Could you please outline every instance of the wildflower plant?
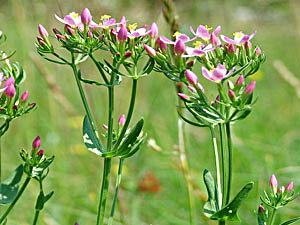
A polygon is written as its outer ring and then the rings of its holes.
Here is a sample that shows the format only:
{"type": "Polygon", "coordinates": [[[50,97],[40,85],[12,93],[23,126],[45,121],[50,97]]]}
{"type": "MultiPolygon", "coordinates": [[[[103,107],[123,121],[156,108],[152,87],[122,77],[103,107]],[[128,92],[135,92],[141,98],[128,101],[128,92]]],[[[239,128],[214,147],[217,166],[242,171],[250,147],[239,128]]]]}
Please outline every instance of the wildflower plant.
{"type": "Polygon", "coordinates": [[[99,196],[99,201],[97,217],[97,225],[104,224],[106,206],[110,180],[112,159],[119,158],[119,166],[114,194],[108,224],[112,224],[114,215],[121,178],[124,160],[134,155],[139,149],[145,138],[145,136],[142,131],[144,120],[140,119],[135,126],[129,127],[134,109],[137,89],[138,80],[142,77],[147,75],[152,71],[155,62],[153,57],[148,57],[144,48],[145,45],[154,47],[156,38],[158,37],[158,29],[155,23],[150,26],[145,26],[138,28],[136,23],[130,24],[124,16],[119,21],[107,15],[100,16],[100,20],[94,19],[87,7],[79,14],[73,12],[63,17],[55,16],[63,25],[62,29],[53,28],[54,37],[49,35],[46,29],[40,24],[38,30],[40,35],[37,39],[36,45],[38,53],[47,60],[54,63],[70,66],[73,72],[86,114],[83,123],[83,139],[87,149],[104,159],[101,189],[99,196]],[[108,115],[107,124],[103,125],[104,131],[101,136],[98,133],[97,122],[94,122],[93,116],[82,84],[94,85],[95,87],[106,88],[108,92],[108,115]],[[115,123],[115,89],[121,85],[123,79],[130,79],[132,83],[131,90],[131,96],[127,114],[119,116],[118,123],[115,123]],[[99,80],[91,80],[86,78],[80,69],[80,65],[89,59],[92,61],[99,73],[99,80]],[[66,57],[62,51],[67,53],[71,57],[66,57]],[[56,42],[54,45],[54,38],[56,42]]]}
{"type": "MultiPolygon", "coordinates": [[[[38,136],[33,142],[32,149],[28,154],[23,148],[20,152],[20,155],[23,162],[15,170],[7,179],[2,182],[1,175],[2,162],[0,157],[0,204],[1,208],[7,206],[5,210],[0,215],[0,224],[6,224],[8,215],[12,210],[23,194],[28,185],[32,179],[38,181],[40,189],[40,192],[37,198],[35,209],[35,213],[32,225],[38,224],[37,223],[40,211],[43,209],[45,203],[50,199],[54,192],[44,195],[43,182],[48,174],[50,165],[55,157],[45,157],[44,150],[40,149],[41,141],[38,136]],[[20,185],[24,174],[26,174],[25,180],[21,186],[20,185]]],[[[0,115],[1,119],[0,136],[0,140],[9,128],[10,124],[13,120],[30,112],[35,109],[36,103],[29,103],[29,92],[27,91],[21,92],[21,86],[27,75],[18,62],[12,62],[10,59],[15,52],[8,54],[4,51],[0,50],[0,83],[1,87],[0,92],[0,115]]],[[[0,45],[4,42],[6,38],[0,30],[0,45]]],[[[1,147],[0,149],[0,155],[1,157],[1,147]]]]}
{"type": "Polygon", "coordinates": [[[205,170],[203,175],[208,194],[208,200],[204,206],[204,215],[213,220],[218,220],[220,224],[225,224],[226,221],[240,221],[237,212],[241,204],[253,187],[253,183],[251,182],[245,185],[235,197],[231,197],[232,179],[232,172],[233,148],[231,134],[231,128],[234,123],[247,117],[251,112],[255,102],[254,93],[256,82],[250,80],[251,76],[258,70],[265,59],[265,55],[258,46],[252,46],[252,40],[257,32],[255,32],[249,35],[239,32],[234,33],[234,39],[220,34],[222,28],[218,26],[214,29],[200,24],[195,31],[191,26],[191,34],[185,34],[177,32],[174,35],[174,41],[164,36],[157,37],[155,47],[144,46],[150,56],[155,60],[156,64],[154,70],[163,74],[171,80],[177,82],[180,87],[178,95],[183,103],[184,112],[180,105],[177,112],[185,122],[198,127],[206,127],[210,130],[215,159],[215,168],[216,180],[209,170],[205,170]],[[215,86],[215,91],[212,95],[210,88],[209,92],[203,84],[206,79],[215,86]],[[203,83],[197,73],[201,73],[203,81],[203,83]],[[182,83],[185,84],[182,88],[182,83]]]}

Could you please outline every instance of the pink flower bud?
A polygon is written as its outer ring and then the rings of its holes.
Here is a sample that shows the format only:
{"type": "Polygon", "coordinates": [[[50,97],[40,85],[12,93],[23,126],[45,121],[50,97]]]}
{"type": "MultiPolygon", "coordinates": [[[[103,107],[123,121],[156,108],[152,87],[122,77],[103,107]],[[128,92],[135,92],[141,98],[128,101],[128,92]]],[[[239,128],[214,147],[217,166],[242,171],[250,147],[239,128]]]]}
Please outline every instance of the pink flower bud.
{"type": "Polygon", "coordinates": [[[256,86],[256,81],[252,81],[251,83],[246,86],[244,94],[245,93],[247,95],[252,94],[256,86]]]}
{"type": "Polygon", "coordinates": [[[190,100],[190,97],[182,93],[177,93],[178,96],[183,100],[190,100]]]}
{"type": "Polygon", "coordinates": [[[144,48],[149,55],[150,56],[154,58],[155,56],[156,58],[156,53],[155,49],[154,49],[151,47],[145,44],[144,47],[144,48]]]}
{"type": "Polygon", "coordinates": [[[235,92],[233,90],[229,89],[228,92],[228,96],[231,98],[229,99],[234,99],[235,97],[235,92]]]}
{"type": "Polygon", "coordinates": [[[158,36],[158,27],[156,23],[152,23],[151,27],[150,28],[149,36],[152,38],[154,38],[158,36]]]}
{"type": "Polygon", "coordinates": [[[33,149],[38,149],[41,145],[41,140],[39,136],[38,136],[33,140],[32,145],[33,149]]]}
{"type": "Polygon", "coordinates": [[[40,149],[37,153],[38,156],[42,157],[43,156],[45,151],[42,149],[40,149]]]}
{"type": "Polygon", "coordinates": [[[181,40],[180,39],[176,41],[174,48],[174,52],[178,55],[182,55],[185,51],[185,43],[181,40]]]}
{"type": "Polygon", "coordinates": [[[121,27],[117,34],[117,37],[120,42],[126,41],[127,39],[128,32],[126,26],[127,25],[121,24],[121,27]]]}
{"type": "Polygon", "coordinates": [[[15,86],[13,84],[9,84],[11,85],[6,86],[6,88],[4,92],[6,96],[10,98],[14,97],[14,96],[16,92],[15,86]]]}
{"type": "Polygon", "coordinates": [[[92,19],[91,13],[90,12],[88,8],[84,8],[81,14],[81,20],[83,24],[90,24],[90,23],[92,19]]]}
{"type": "Polygon", "coordinates": [[[186,78],[191,85],[196,85],[198,83],[198,79],[197,75],[190,70],[186,70],[185,73],[186,78]]]}
{"type": "Polygon", "coordinates": [[[41,37],[46,38],[49,36],[47,31],[40,23],[38,26],[39,35],[40,33],[41,37]]]}
{"type": "Polygon", "coordinates": [[[54,28],[52,29],[55,35],[57,34],[61,34],[61,32],[56,28],[54,28]]]}
{"type": "Polygon", "coordinates": [[[120,126],[124,126],[125,122],[126,122],[126,118],[124,114],[122,114],[119,118],[118,122],[120,126]]]}
{"type": "Polygon", "coordinates": [[[245,42],[245,48],[247,49],[251,49],[252,47],[252,43],[250,41],[246,41],[248,42],[245,42]]]}
{"type": "Polygon", "coordinates": [[[227,51],[229,54],[233,54],[235,51],[235,46],[232,44],[227,44],[226,47],[227,47],[227,51]]]}
{"type": "Polygon", "coordinates": [[[245,79],[243,75],[240,75],[238,79],[237,79],[235,84],[238,86],[242,86],[244,83],[245,79]]]}
{"type": "Polygon", "coordinates": [[[61,34],[57,34],[55,35],[58,40],[65,40],[67,38],[63,35],[61,34]]]}
{"type": "Polygon", "coordinates": [[[286,186],[286,190],[289,192],[291,192],[292,191],[294,187],[294,183],[293,182],[289,182],[286,186]]]}
{"type": "Polygon", "coordinates": [[[127,58],[131,57],[132,53],[131,51],[127,51],[124,55],[126,59],[127,58]]]}
{"type": "Polygon", "coordinates": [[[18,109],[18,105],[15,104],[13,107],[13,110],[17,111],[18,109]]]}
{"type": "Polygon", "coordinates": [[[167,51],[168,46],[167,48],[167,44],[160,40],[160,39],[159,37],[156,41],[156,44],[157,48],[164,52],[166,49],[167,51]]]}
{"type": "Polygon", "coordinates": [[[65,31],[70,35],[75,35],[76,32],[75,31],[71,26],[67,25],[65,25],[65,31]]]}
{"type": "Polygon", "coordinates": [[[87,34],[89,38],[92,38],[93,37],[93,33],[89,30],[87,34]]]}
{"type": "Polygon", "coordinates": [[[197,93],[196,89],[192,86],[188,86],[188,89],[193,93],[197,93]]]}
{"type": "Polygon", "coordinates": [[[195,61],[193,60],[186,63],[187,68],[192,68],[195,63],[195,61]]]}
{"type": "Polygon", "coordinates": [[[36,103],[31,103],[29,106],[30,109],[33,109],[36,105],[36,103]]]}
{"type": "Polygon", "coordinates": [[[217,46],[221,45],[221,42],[219,38],[213,33],[212,32],[210,39],[210,41],[213,46],[217,46]]]}
{"type": "Polygon", "coordinates": [[[278,183],[275,175],[273,174],[270,178],[269,184],[270,182],[270,187],[274,189],[277,189],[278,183]]]}
{"type": "Polygon", "coordinates": [[[27,100],[29,96],[29,92],[27,90],[23,92],[20,98],[21,99],[21,103],[22,102],[28,101],[27,100]]]}
{"type": "Polygon", "coordinates": [[[122,16],[120,22],[120,24],[126,25],[126,21],[127,23],[126,18],[125,16],[124,16],[122,16]]]}
{"type": "Polygon", "coordinates": [[[103,123],[102,128],[107,131],[108,129],[108,127],[105,123],[104,125],[103,123]]]}
{"type": "Polygon", "coordinates": [[[46,42],[40,37],[37,37],[37,39],[38,43],[42,46],[47,46],[46,42]]]}
{"type": "Polygon", "coordinates": [[[255,51],[256,56],[262,55],[261,54],[261,50],[258,46],[257,48],[256,46],[255,51]]]}
{"type": "Polygon", "coordinates": [[[265,213],[266,210],[265,209],[263,205],[261,205],[263,204],[259,205],[258,212],[261,213],[265,213]]]}
{"type": "Polygon", "coordinates": [[[5,82],[5,85],[6,87],[10,85],[14,85],[15,83],[15,79],[13,77],[9,77],[5,82]]]}

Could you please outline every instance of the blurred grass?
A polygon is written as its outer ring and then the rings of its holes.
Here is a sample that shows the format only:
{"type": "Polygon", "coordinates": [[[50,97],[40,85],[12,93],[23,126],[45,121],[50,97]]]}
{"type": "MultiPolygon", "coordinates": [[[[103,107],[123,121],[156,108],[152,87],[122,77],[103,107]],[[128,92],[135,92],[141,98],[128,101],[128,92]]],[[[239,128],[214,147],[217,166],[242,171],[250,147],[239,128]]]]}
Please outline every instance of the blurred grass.
{"type": "MultiPolygon", "coordinates": [[[[9,38],[4,48],[18,51],[13,58],[20,61],[26,70],[28,77],[24,86],[30,90],[32,100],[37,102],[39,108],[30,115],[16,121],[3,139],[3,159],[4,175],[19,163],[18,150],[22,147],[29,147],[33,138],[38,134],[43,138],[43,146],[49,154],[55,154],[56,158],[49,175],[46,190],[55,190],[55,196],[49,203],[41,217],[40,224],[55,225],[72,225],[76,220],[82,225],[94,224],[96,211],[97,191],[101,176],[101,160],[85,150],[82,144],[81,131],[81,118],[84,114],[70,69],[51,64],[39,58],[40,63],[55,80],[74,107],[76,113],[71,117],[56,100],[36,66],[31,59],[31,55],[37,55],[33,42],[37,33],[36,28],[39,22],[49,28],[60,25],[54,18],[54,14],[63,15],[73,10],[80,11],[84,7],[90,7],[94,15],[109,14],[117,18],[126,15],[130,21],[137,21],[141,24],[157,21],[161,28],[161,33],[168,34],[168,29],[161,14],[161,5],[159,0],[122,0],[82,1],[0,0],[0,29],[4,31],[9,38]]],[[[292,88],[281,78],[272,65],[273,60],[280,59],[300,80],[299,51],[300,22],[297,16],[300,6],[299,1],[266,1],[256,0],[252,1],[222,0],[177,0],[176,5],[183,31],[188,31],[191,24],[195,27],[199,24],[222,25],[224,32],[228,34],[236,30],[257,31],[255,42],[261,45],[267,56],[267,61],[262,67],[259,78],[257,94],[259,98],[252,115],[242,123],[237,123],[234,128],[234,192],[238,191],[243,184],[250,180],[255,181],[255,188],[240,213],[244,224],[256,224],[254,211],[259,203],[258,197],[267,185],[269,175],[276,173],[283,184],[293,179],[296,185],[300,185],[300,138],[299,99],[292,88]]],[[[154,138],[166,154],[161,154],[153,151],[145,145],[141,152],[133,158],[128,160],[121,193],[120,208],[127,225],[153,224],[158,225],[181,225],[188,224],[188,215],[185,183],[180,171],[177,157],[171,154],[177,142],[175,100],[172,83],[159,74],[153,74],[140,81],[138,102],[134,117],[144,116],[149,137],[154,138]],[[145,193],[138,190],[138,183],[150,170],[160,181],[161,191],[157,193],[145,193]]],[[[207,130],[188,127],[188,152],[195,182],[203,189],[202,172],[204,168],[212,169],[212,153],[207,130]]],[[[10,217],[8,225],[28,225],[32,219],[37,188],[36,184],[32,184],[23,199],[17,206],[10,217]]],[[[99,122],[98,126],[105,122],[106,92],[92,87],[86,87],[90,101],[95,110],[95,116],[99,122]]],[[[128,86],[124,85],[118,93],[117,110],[120,114],[127,110],[128,98],[128,86]]],[[[299,215],[299,199],[284,212],[287,214],[278,219],[299,215]]],[[[200,198],[196,195],[197,201],[197,216],[198,224],[208,224],[203,219],[200,198]]],[[[94,74],[95,69],[85,65],[84,71],[94,74]]]]}

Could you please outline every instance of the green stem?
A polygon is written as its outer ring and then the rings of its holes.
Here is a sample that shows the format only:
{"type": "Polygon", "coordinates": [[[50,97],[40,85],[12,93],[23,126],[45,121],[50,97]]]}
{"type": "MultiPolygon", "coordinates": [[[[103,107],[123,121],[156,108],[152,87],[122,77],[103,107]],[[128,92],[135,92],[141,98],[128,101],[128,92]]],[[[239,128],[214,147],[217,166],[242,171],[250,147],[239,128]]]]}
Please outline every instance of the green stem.
{"type": "Polygon", "coordinates": [[[124,159],[120,158],[119,161],[118,170],[118,174],[117,174],[115,190],[113,200],[112,206],[110,214],[110,219],[109,217],[108,225],[112,225],[113,224],[113,220],[116,204],[117,203],[119,190],[122,176],[122,171],[124,159]]]}
{"type": "Polygon", "coordinates": [[[210,128],[212,140],[213,147],[214,151],[215,159],[216,169],[217,181],[218,199],[219,209],[222,205],[222,193],[221,186],[220,169],[220,165],[218,149],[217,145],[217,141],[215,133],[214,128],[212,125],[210,128]]]}
{"type": "Polygon", "coordinates": [[[113,137],[113,121],[114,103],[114,88],[115,87],[111,86],[109,88],[108,86],[109,104],[108,122],[108,131],[107,146],[107,150],[110,151],[111,151],[112,147],[113,137]]]}
{"type": "Polygon", "coordinates": [[[227,181],[226,176],[226,160],[225,143],[224,139],[225,137],[225,128],[223,124],[219,124],[220,144],[221,142],[221,152],[222,172],[221,170],[222,176],[222,185],[223,201],[223,206],[225,205],[224,203],[226,202],[227,184],[226,186],[227,181]]]}
{"type": "Polygon", "coordinates": [[[132,79],[132,87],[131,98],[129,107],[125,123],[123,127],[119,137],[115,145],[115,148],[117,148],[121,142],[124,137],[125,134],[129,125],[133,112],[135,103],[137,88],[137,84],[138,80],[136,79],[132,79]]]}
{"type": "Polygon", "coordinates": [[[232,161],[233,163],[232,156],[232,140],[231,133],[230,122],[226,123],[226,132],[227,136],[228,152],[228,176],[227,187],[226,204],[228,204],[230,199],[230,194],[232,183],[232,161]]]}
{"type": "Polygon", "coordinates": [[[104,225],[104,221],[106,204],[107,197],[109,185],[110,172],[111,168],[111,159],[109,158],[105,158],[104,161],[104,168],[103,172],[102,183],[101,187],[99,203],[98,207],[97,220],[97,225],[104,225]]]}
{"type": "Polygon", "coordinates": [[[274,208],[271,214],[269,221],[270,221],[269,225],[273,225],[275,221],[275,216],[277,211],[278,210],[274,208]]]}
{"type": "Polygon", "coordinates": [[[94,123],[93,122],[91,110],[90,110],[86,96],[78,76],[78,72],[77,68],[75,64],[71,64],[75,78],[77,86],[79,90],[80,96],[85,110],[88,118],[89,122],[94,130],[95,132],[96,130],[96,128],[94,123]]]}
{"type": "Polygon", "coordinates": [[[90,57],[96,66],[102,77],[106,84],[110,83],[109,82],[105,74],[98,61],[94,58],[93,54],[89,54],[90,57]]]}
{"type": "Polygon", "coordinates": [[[31,179],[29,176],[28,176],[21,187],[17,195],[14,200],[7,209],[1,217],[0,220],[0,224],[4,223],[3,222],[6,218],[10,212],[14,207],[17,202],[22,195],[25,190],[31,179]]]}
{"type": "Polygon", "coordinates": [[[36,225],[39,217],[40,211],[39,210],[35,210],[34,220],[33,221],[32,225],[36,225]]]}
{"type": "Polygon", "coordinates": [[[225,225],[225,221],[219,221],[219,225],[225,225]]]}

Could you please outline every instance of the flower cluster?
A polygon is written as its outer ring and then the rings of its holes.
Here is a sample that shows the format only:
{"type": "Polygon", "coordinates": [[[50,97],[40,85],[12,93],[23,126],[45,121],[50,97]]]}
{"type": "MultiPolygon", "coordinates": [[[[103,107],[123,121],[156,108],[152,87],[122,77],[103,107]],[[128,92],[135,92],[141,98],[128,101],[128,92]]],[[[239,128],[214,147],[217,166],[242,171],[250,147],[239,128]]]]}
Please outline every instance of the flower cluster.
{"type": "Polygon", "coordinates": [[[180,86],[178,95],[184,102],[187,109],[198,122],[193,122],[186,118],[182,118],[188,122],[200,126],[209,126],[213,124],[223,123],[244,118],[250,113],[253,102],[252,94],[255,88],[256,83],[247,81],[247,77],[253,74],[259,69],[260,64],[266,59],[259,46],[253,47],[251,42],[256,33],[255,32],[249,35],[239,32],[234,33],[234,38],[232,39],[224,35],[220,35],[221,27],[217,26],[214,30],[206,26],[200,25],[195,31],[191,28],[192,37],[178,32],[174,34],[174,41],[163,36],[157,37],[155,47],[145,46],[146,51],[156,62],[155,70],[163,73],[170,79],[177,82],[184,82],[187,88],[185,92],[181,83],[177,84],[180,86]],[[196,66],[198,62],[201,68],[200,72],[204,78],[216,84],[218,92],[215,98],[210,100],[200,82],[197,74],[192,71],[196,66]],[[234,81],[231,79],[238,75],[240,76],[234,81]]]}
{"type": "MultiPolygon", "coordinates": [[[[28,99],[29,99],[29,91],[24,91],[21,93],[20,87],[21,83],[25,80],[26,76],[25,72],[21,66],[16,62],[11,62],[10,58],[12,54],[9,55],[5,52],[0,50],[0,113],[1,117],[6,121],[1,128],[1,133],[5,132],[8,127],[9,122],[15,118],[27,113],[35,107],[35,103],[30,103],[28,99]]],[[[4,36],[1,32],[0,38],[4,36]]]]}
{"type": "Polygon", "coordinates": [[[21,158],[24,162],[24,171],[29,177],[37,179],[38,181],[42,181],[48,174],[49,167],[52,162],[53,162],[54,158],[54,156],[48,157],[45,155],[45,150],[40,148],[41,146],[41,140],[39,136],[38,136],[33,140],[32,144],[32,148],[30,152],[26,152],[26,150],[22,149],[20,153],[21,158]]]}
{"type": "MultiPolygon", "coordinates": [[[[137,27],[137,23],[129,24],[127,19],[124,16],[118,21],[107,14],[100,17],[100,21],[94,22],[91,13],[86,7],[81,14],[73,12],[61,18],[56,15],[56,19],[64,24],[64,29],[60,30],[56,28],[53,29],[54,34],[62,47],[75,54],[78,54],[74,62],[79,63],[85,61],[90,56],[95,63],[93,53],[100,50],[105,56],[105,52],[110,53],[113,59],[113,63],[106,60],[103,62],[97,61],[98,67],[106,72],[116,71],[118,75],[126,75],[119,72],[119,66],[123,65],[127,72],[126,76],[134,78],[138,78],[151,72],[153,63],[151,59],[140,71],[137,69],[139,60],[145,55],[144,44],[155,45],[155,39],[158,35],[158,26],[154,23],[150,26],[145,25],[141,27],[137,27]]],[[[72,59],[69,61],[60,57],[54,46],[50,41],[48,31],[42,25],[38,25],[38,29],[40,36],[37,37],[36,45],[39,53],[49,60],[53,62],[64,64],[71,63],[72,59]],[[52,55],[56,60],[48,58],[46,54],[52,55]]],[[[104,79],[107,85],[108,81],[104,79]]]]}
{"type": "MultiPolygon", "coordinates": [[[[296,193],[294,189],[294,184],[293,182],[289,182],[286,186],[279,186],[276,176],[273,174],[270,178],[269,184],[270,186],[270,190],[268,191],[264,191],[264,196],[261,196],[261,198],[262,204],[259,205],[258,212],[258,220],[259,224],[264,224],[267,222],[272,222],[270,223],[271,225],[274,219],[275,221],[274,215],[275,217],[276,210],[283,207],[293,200],[298,197],[299,193],[296,193]]],[[[299,220],[294,220],[294,222],[295,222],[299,220]]]]}

